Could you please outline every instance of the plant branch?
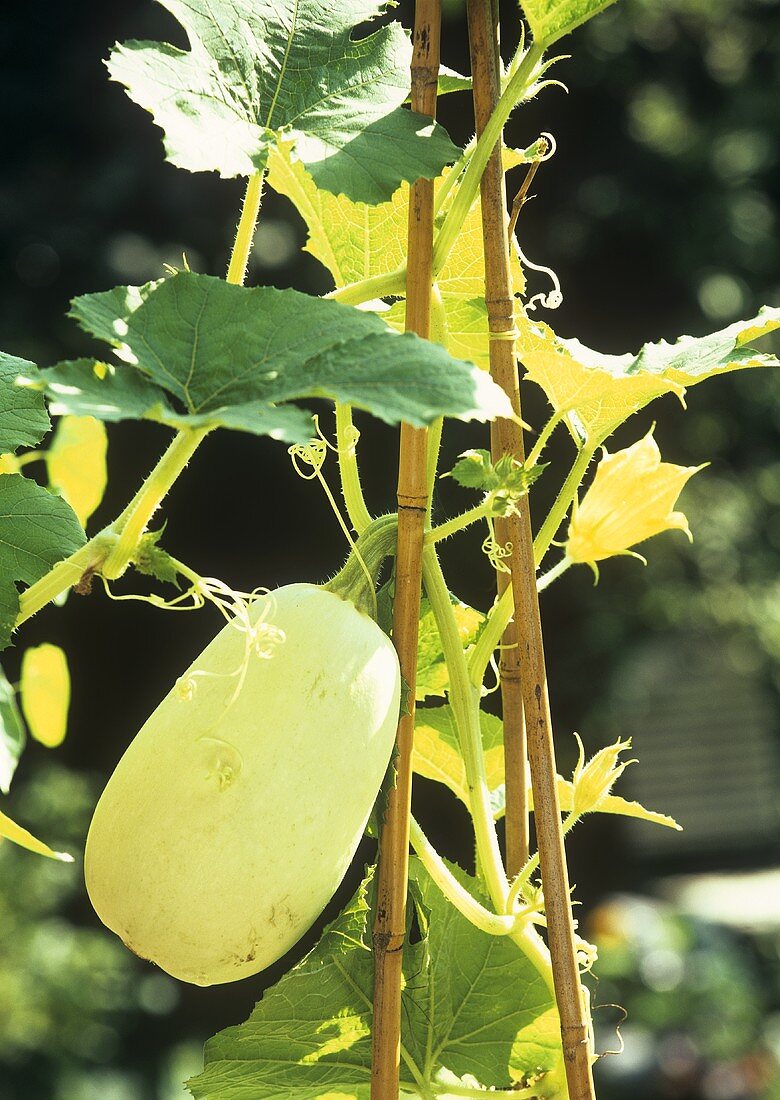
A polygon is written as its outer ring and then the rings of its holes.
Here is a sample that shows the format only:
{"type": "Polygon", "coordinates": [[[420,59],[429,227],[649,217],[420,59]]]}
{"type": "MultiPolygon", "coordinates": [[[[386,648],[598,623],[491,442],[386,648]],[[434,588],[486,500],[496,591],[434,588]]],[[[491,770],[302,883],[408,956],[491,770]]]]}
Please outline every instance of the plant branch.
{"type": "Polygon", "coordinates": [[[226,277],[227,282],[236,285],[242,285],[245,278],[255,233],[255,229],[261,205],[265,173],[264,171],[249,177],[226,277]]]}
{"type": "Polygon", "coordinates": [[[394,271],[371,277],[337,288],[325,295],[326,298],[335,300],[350,305],[358,305],[387,296],[403,296],[406,291],[406,267],[400,267],[394,271]]]}
{"type": "MultiPolygon", "coordinates": [[[[595,1100],[589,1044],[590,1030],[579,975],[569,885],[558,800],[555,763],[530,516],[527,504],[519,516],[504,520],[502,526],[513,544],[510,562],[520,679],[535,810],[535,822],[545,901],[545,911],[555,993],[560,1018],[563,1053],[570,1100],[595,1100]]],[[[486,276],[486,297],[491,332],[504,333],[514,328],[514,302],[509,261],[504,182],[500,151],[503,121],[500,110],[500,59],[498,45],[497,5],[490,0],[467,0],[467,6],[477,133],[489,144],[481,190],[486,276]]],[[[491,372],[508,393],[520,418],[520,396],[513,340],[491,340],[491,372]]],[[[522,787],[522,813],[525,817],[525,751],[511,742],[515,792],[509,796],[509,759],[507,763],[507,831],[516,833],[515,848],[519,855],[522,833],[528,826],[517,820],[516,800],[522,787]]],[[[524,462],[523,436],[512,421],[501,421],[492,433],[492,444],[524,462]]],[[[532,45],[507,88],[507,92],[522,73],[536,48],[532,45]]],[[[479,146],[465,175],[478,162],[479,146]]],[[[512,727],[520,725],[513,716],[512,727]]]]}
{"type": "Polygon", "coordinates": [[[456,516],[437,525],[427,532],[425,538],[426,545],[432,545],[448,538],[460,531],[485,518],[491,514],[491,501],[486,499],[473,507],[456,516]]]}
{"type": "MultiPolygon", "coordinates": [[[[380,836],[376,912],[373,932],[374,972],[371,1100],[398,1100],[403,946],[406,928],[414,711],[424,530],[428,508],[427,431],[402,424],[401,431],[398,482],[398,533],[393,621],[393,635],[402,674],[408,686],[409,712],[401,716],[397,733],[396,784],[390,791],[385,819],[380,836]]],[[[429,337],[432,288],[433,181],[421,179],[410,186],[406,292],[406,330],[429,337]]],[[[440,0],[416,0],[411,77],[411,106],[418,113],[435,116],[439,66],[441,9],[440,0]]]]}
{"type": "Polygon", "coordinates": [[[534,540],[534,558],[537,565],[541,563],[569,510],[597,447],[587,444],[578,453],[574,463],[537,535],[534,540]]]}

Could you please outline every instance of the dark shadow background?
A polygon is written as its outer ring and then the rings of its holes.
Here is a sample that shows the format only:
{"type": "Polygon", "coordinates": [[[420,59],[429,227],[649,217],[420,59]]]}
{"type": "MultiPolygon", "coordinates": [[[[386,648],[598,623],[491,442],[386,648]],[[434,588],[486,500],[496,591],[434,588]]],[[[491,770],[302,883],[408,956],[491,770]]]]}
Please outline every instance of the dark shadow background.
{"type": "MultiPolygon", "coordinates": [[[[692,389],[687,414],[669,397],[623,426],[611,448],[635,442],[655,420],[663,458],[686,466],[711,461],[682,497],[697,542],[668,534],[648,545],[649,568],[625,558],[608,563],[595,591],[585,570],[572,572],[545,596],[543,608],[561,771],[571,772],[576,728],[589,750],[631,734],[641,764],[627,775],[623,792],[676,815],[689,828],[668,843],[649,826],[633,829],[614,819],[591,819],[571,838],[571,867],[585,931],[603,945],[597,1000],[627,1005],[626,1056],[605,1062],[600,1095],[747,1100],[780,1096],[770,1065],[780,1034],[777,970],[779,918],[756,922],[764,879],[733,880],[734,872],[764,872],[777,861],[777,693],[780,686],[780,453],[780,382],[773,372],[751,371],[692,389]],[[681,900],[685,876],[713,873],[720,909],[681,900]]],[[[625,0],[562,43],[575,54],[554,71],[572,93],[550,88],[513,118],[507,140],[525,147],[544,129],[555,133],[559,152],[537,177],[534,202],[522,214],[521,242],[527,256],[556,270],[567,298],[551,320],[556,330],[610,353],[635,349],[645,340],[712,331],[779,299],[780,4],[773,0],[625,0]]],[[[95,350],[64,314],[73,295],[153,278],[185,252],[194,271],[224,272],[243,187],[241,182],[184,173],[165,163],[157,129],[107,78],[101,60],[115,40],[158,37],[185,46],[175,20],[147,0],[63,5],[45,1],[4,12],[0,25],[0,339],[5,350],[45,365],[95,350]]],[[[182,1095],[180,1081],[197,1068],[200,1040],[245,1018],[259,994],[315,941],[315,931],[273,972],[231,987],[188,988],[135,961],[96,924],[74,869],[51,866],[5,846],[0,854],[0,1100],[164,1100],[182,1095]]],[[[98,791],[134,733],[218,625],[210,611],[183,619],[134,603],[113,605],[99,593],[41,616],[26,627],[19,644],[53,640],[68,650],[74,682],[69,738],[56,755],[31,745],[21,764],[8,810],[57,844],[80,844],[98,791]]],[[[246,589],[328,577],[345,557],[345,541],[320,490],[295,478],[284,447],[226,431],[206,441],[165,506],[167,547],[199,570],[246,589]]],[[[329,276],[301,247],[306,233],[288,203],[272,193],[265,198],[249,281],[324,293],[329,276]]],[[[110,426],[110,489],[91,529],[117,514],[161,452],[169,433],[151,424],[110,426]]],[[[417,811],[442,851],[468,864],[471,849],[465,818],[439,790],[420,780],[417,811]]],[[[392,508],[397,435],[363,418],[365,481],[377,511],[392,508]]],[[[489,606],[494,582],[474,536],[443,555],[452,589],[477,607],[489,606]]],[[[446,4],[444,60],[462,72],[468,68],[465,23],[459,3],[446,4]]],[[[440,117],[459,143],[470,137],[468,98],[442,101],[440,117]]],[[[449,427],[444,460],[485,441],[482,428],[449,427]]],[[[528,386],[524,416],[543,424],[545,402],[528,386]]],[[[505,56],[515,45],[516,5],[506,4],[505,56]]],[[[443,485],[441,514],[463,506],[462,491],[443,485]]],[[[614,1046],[614,1013],[604,1010],[601,1048],[614,1046]]],[[[570,451],[561,433],[549,456],[563,468],[570,451]]],[[[361,869],[357,864],[337,903],[350,895],[361,869]]],[[[5,660],[10,679],[18,675],[18,650],[5,660]]],[[[556,485],[540,484],[537,514],[556,485]]],[[[530,274],[532,289],[543,289],[545,276],[530,274]]]]}

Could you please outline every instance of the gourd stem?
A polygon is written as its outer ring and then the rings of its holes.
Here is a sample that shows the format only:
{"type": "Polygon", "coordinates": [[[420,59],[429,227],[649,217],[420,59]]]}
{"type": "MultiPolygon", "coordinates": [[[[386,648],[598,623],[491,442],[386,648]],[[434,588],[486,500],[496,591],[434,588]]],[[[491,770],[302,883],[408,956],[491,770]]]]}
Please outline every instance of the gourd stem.
{"type": "MultiPolygon", "coordinates": [[[[546,924],[569,1100],[595,1100],[589,1039],[590,1025],[580,980],[557,787],[557,781],[529,506],[527,502],[519,515],[501,520],[498,535],[513,544],[509,560],[514,607],[513,635],[517,646],[519,692],[513,691],[510,730],[514,737],[508,741],[506,721],[507,788],[506,823],[513,871],[520,871],[524,846],[527,852],[525,764],[526,751],[516,703],[521,694],[534,801],[534,814],[544,893],[546,924]]],[[[466,190],[467,175],[480,164],[479,142],[484,142],[481,199],[489,328],[503,338],[490,341],[491,376],[506,390],[520,421],[521,403],[514,342],[502,336],[514,328],[514,302],[508,246],[506,203],[501,155],[501,134],[508,112],[501,107],[511,89],[511,106],[520,98],[542,55],[542,46],[533,43],[508,84],[504,94],[500,96],[500,59],[498,41],[498,5],[496,0],[466,0],[478,145],[450,214],[466,190]]],[[[520,462],[524,462],[524,440],[516,422],[501,420],[490,427],[493,454],[510,453],[520,462]]],[[[446,220],[439,237],[445,237],[446,220]]]]}
{"type": "Polygon", "coordinates": [[[335,406],[337,446],[342,493],[350,522],[357,533],[361,534],[373,521],[366,504],[360,478],[356,449],[359,433],[353,423],[351,406],[337,402],[335,406]]]}
{"type": "MultiPolygon", "coordinates": [[[[373,929],[374,969],[371,1100],[398,1100],[403,948],[406,930],[413,735],[423,543],[428,506],[427,432],[402,423],[398,475],[398,534],[393,615],[393,640],[397,650],[402,675],[408,686],[408,712],[400,717],[396,741],[396,783],[389,793],[386,814],[380,837],[375,920],[373,929]]],[[[409,197],[405,328],[426,339],[429,335],[433,279],[432,266],[434,188],[431,180],[420,179],[411,185],[409,197]]],[[[418,113],[435,116],[440,52],[441,0],[416,0],[411,71],[411,107],[418,113]]]]}
{"type": "Polygon", "coordinates": [[[398,517],[394,514],[374,519],[358,538],[343,567],[330,582],[323,585],[325,589],[351,601],[358,609],[372,617],[376,618],[376,603],[374,587],[382,565],[386,558],[395,553],[398,528],[398,517]]]}
{"type": "Polygon", "coordinates": [[[543,591],[574,564],[573,560],[565,556],[560,561],[543,575],[537,579],[537,592],[541,593],[543,591]]]}
{"type": "Polygon", "coordinates": [[[490,514],[491,504],[489,500],[484,500],[478,504],[458,515],[437,525],[426,533],[426,545],[431,545],[444,540],[473,524],[485,518],[490,514]]]}

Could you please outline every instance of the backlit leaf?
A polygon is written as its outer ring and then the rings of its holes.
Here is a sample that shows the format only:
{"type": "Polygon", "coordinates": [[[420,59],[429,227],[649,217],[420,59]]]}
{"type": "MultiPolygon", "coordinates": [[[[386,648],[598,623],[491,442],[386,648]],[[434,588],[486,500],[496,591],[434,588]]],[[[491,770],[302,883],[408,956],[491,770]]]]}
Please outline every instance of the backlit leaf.
{"type": "Polygon", "coordinates": [[[68,416],[59,419],[52,443],[47,450],[46,459],[50,484],[57,489],[73,509],[83,527],[101,502],[107,482],[106,454],[107,450],[107,434],[102,422],[93,417],[68,416]]]}
{"type": "Polygon", "coordinates": [[[16,701],[16,693],[0,668],[0,791],[6,795],[26,741],[25,728],[16,701]]]}
{"type": "Polygon", "coordinates": [[[70,701],[70,677],[66,655],[62,649],[49,643],[26,649],[22,661],[20,691],[22,709],[31,736],[45,746],[51,748],[58,746],[64,740],[67,729],[67,718],[70,701]]]}
{"type": "Polygon", "coordinates": [[[113,49],[108,65],[111,76],[125,86],[132,100],[150,111],[163,132],[168,160],[191,171],[218,171],[223,177],[248,176],[264,168],[274,144],[282,134],[321,188],[368,203],[386,200],[403,180],[435,176],[458,154],[442,127],[402,107],[409,91],[411,47],[406,33],[394,22],[360,38],[352,36],[357,24],[375,19],[386,7],[375,0],[334,0],[325,6],[317,0],[159,0],[186,30],[191,50],[185,52],[165,43],[130,41],[113,49]]]}
{"type": "MultiPolygon", "coordinates": [[[[0,352],[0,454],[14,451],[20,447],[34,447],[50,428],[50,422],[42,395],[17,384],[17,379],[35,367],[31,362],[5,353],[0,352]]],[[[13,468],[6,468],[1,472],[14,472],[13,468]]]]}
{"type": "Polygon", "coordinates": [[[522,7],[536,42],[549,46],[608,7],[615,0],[522,0],[522,7]]]}
{"type": "Polygon", "coordinates": [[[64,862],[73,862],[73,857],[67,853],[54,851],[47,845],[36,838],[28,831],[16,823],[4,813],[0,812],[0,840],[5,839],[17,844],[30,851],[43,856],[64,862]]]}

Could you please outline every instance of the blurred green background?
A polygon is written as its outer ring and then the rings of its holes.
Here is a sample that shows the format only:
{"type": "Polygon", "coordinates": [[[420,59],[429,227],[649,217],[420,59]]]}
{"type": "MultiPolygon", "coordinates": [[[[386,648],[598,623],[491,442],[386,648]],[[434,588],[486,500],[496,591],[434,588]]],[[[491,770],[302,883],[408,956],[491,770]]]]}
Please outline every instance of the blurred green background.
{"type": "MultiPolygon", "coordinates": [[[[572,571],[546,595],[543,606],[561,770],[574,766],[576,728],[591,752],[619,736],[632,736],[639,762],[622,780],[622,793],[673,814],[686,826],[682,835],[606,819],[588,819],[572,837],[570,851],[583,931],[601,946],[594,996],[600,1050],[626,1049],[598,1064],[602,1100],[766,1100],[780,1097],[780,878],[777,874],[780,652],[780,375],[754,370],[692,390],[687,413],[670,397],[625,425],[611,447],[633,443],[657,420],[657,439],[667,462],[712,465],[686,488],[682,501],[696,541],[669,533],[647,545],[648,567],[626,558],[608,562],[595,589],[586,570],[572,571]]],[[[507,137],[522,147],[546,129],[557,136],[558,153],[537,175],[534,202],[522,214],[521,241],[527,256],[557,271],[567,297],[550,321],[559,332],[611,353],[635,349],[646,340],[710,331],[780,300],[780,93],[780,4],[774,0],[623,0],[561,45],[575,55],[557,68],[571,95],[554,88],[516,114],[507,137]]],[[[185,174],[164,163],[157,130],[106,78],[101,61],[116,38],[163,38],[184,45],[174,21],[150,0],[43,2],[5,12],[0,23],[0,289],[0,342],[5,349],[44,364],[90,351],[86,339],[63,314],[74,294],[153,278],[185,251],[194,270],[224,271],[241,184],[185,174]]],[[[261,991],[314,942],[316,929],[273,971],[235,986],[203,990],[186,987],[134,958],[99,925],[86,902],[79,867],[54,865],[5,844],[0,847],[0,1100],[172,1100],[185,1095],[181,1082],[199,1067],[201,1042],[216,1030],[245,1018],[261,991]]],[[[23,642],[57,641],[70,653],[74,685],[69,738],[61,750],[27,749],[8,800],[8,811],[57,846],[79,852],[97,794],[130,738],[217,625],[208,611],[186,620],[95,596],[41,616],[25,627],[23,642]]],[[[222,433],[202,449],[166,507],[170,551],[241,588],[323,578],[338,566],[346,547],[323,497],[292,475],[283,447],[222,433]]],[[[297,254],[305,233],[285,200],[267,197],[252,261],[251,280],[322,293],[329,285],[314,259],[297,254]]],[[[110,429],[110,492],[95,521],[107,520],[124,504],[163,446],[166,433],[151,425],[118,425],[110,429]]],[[[420,781],[416,812],[444,852],[469,861],[467,823],[441,792],[420,781]]],[[[474,536],[444,556],[453,589],[478,607],[490,604],[492,579],[474,536]]],[[[394,434],[365,422],[366,484],[376,510],[392,507],[394,434]]],[[[468,52],[462,4],[446,3],[445,61],[465,71],[468,52]]],[[[451,99],[440,114],[456,140],[468,139],[467,104],[451,99]]],[[[477,428],[458,428],[446,440],[447,457],[483,441],[477,428]]],[[[545,403],[528,388],[525,416],[540,425],[545,403]]],[[[506,54],[517,34],[516,5],[505,4],[506,54]]],[[[10,680],[18,677],[18,652],[5,661],[10,680]]],[[[551,457],[566,461],[562,437],[551,457]]],[[[352,877],[330,909],[349,896],[352,877]]]]}

